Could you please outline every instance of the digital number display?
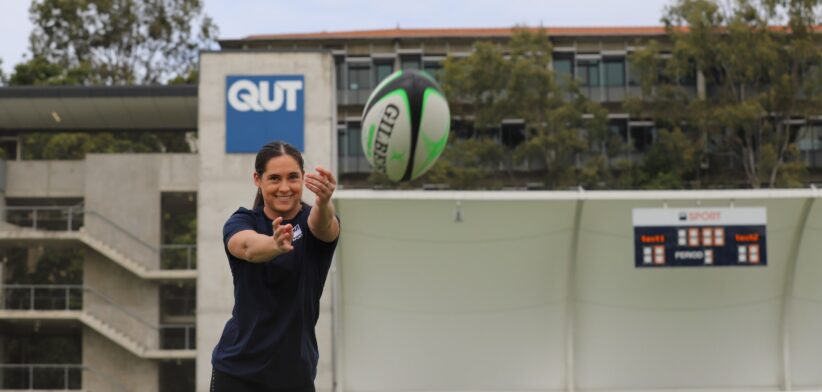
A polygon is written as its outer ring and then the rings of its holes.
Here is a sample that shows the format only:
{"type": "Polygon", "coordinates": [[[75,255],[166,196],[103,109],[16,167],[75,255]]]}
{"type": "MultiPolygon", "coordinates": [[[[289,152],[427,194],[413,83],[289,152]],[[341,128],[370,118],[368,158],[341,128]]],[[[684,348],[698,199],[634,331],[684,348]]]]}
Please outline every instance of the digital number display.
{"type": "Polygon", "coordinates": [[[674,267],[689,266],[767,266],[766,225],[766,208],[638,208],[633,210],[634,241],[635,247],[635,267],[642,268],[674,267]]]}

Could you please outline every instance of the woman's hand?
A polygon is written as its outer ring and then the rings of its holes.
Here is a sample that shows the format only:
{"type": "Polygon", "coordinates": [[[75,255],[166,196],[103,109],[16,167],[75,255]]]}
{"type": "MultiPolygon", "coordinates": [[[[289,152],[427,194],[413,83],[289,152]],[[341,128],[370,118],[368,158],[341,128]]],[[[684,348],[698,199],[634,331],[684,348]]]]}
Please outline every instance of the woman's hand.
{"type": "Polygon", "coordinates": [[[327,206],[336,188],[337,182],[332,173],[324,168],[318,166],[316,169],[317,173],[307,173],[305,176],[305,186],[316,195],[316,204],[319,206],[327,206]]]}
{"type": "Polygon", "coordinates": [[[293,238],[293,228],[291,224],[281,225],[283,218],[281,217],[276,217],[273,222],[273,231],[272,239],[273,239],[277,250],[277,254],[287,253],[294,249],[292,244],[293,238]]]}

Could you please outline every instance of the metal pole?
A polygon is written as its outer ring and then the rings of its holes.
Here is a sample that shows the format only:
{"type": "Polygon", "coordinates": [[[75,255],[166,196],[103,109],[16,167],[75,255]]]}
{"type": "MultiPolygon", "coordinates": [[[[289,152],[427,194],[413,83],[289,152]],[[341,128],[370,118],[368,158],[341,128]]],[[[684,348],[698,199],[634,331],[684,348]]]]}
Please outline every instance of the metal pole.
{"type": "Polygon", "coordinates": [[[64,389],[67,390],[69,389],[69,370],[68,366],[65,366],[64,369],[64,389]]]}
{"type": "Polygon", "coordinates": [[[33,213],[32,217],[33,221],[33,229],[37,230],[37,208],[33,208],[33,213]]]}
{"type": "Polygon", "coordinates": [[[72,231],[72,225],[73,211],[73,207],[69,207],[68,212],[67,231],[72,231]]]}
{"type": "Polygon", "coordinates": [[[33,390],[34,389],[33,382],[33,370],[34,370],[33,366],[30,365],[29,368],[29,388],[33,390]]]}
{"type": "Polygon", "coordinates": [[[70,296],[69,287],[67,286],[65,286],[65,310],[69,310],[70,296]]]}
{"type": "Polygon", "coordinates": [[[189,344],[189,331],[190,327],[185,327],[185,346],[184,344],[185,349],[190,349],[189,344]]]}
{"type": "Polygon", "coordinates": [[[189,270],[193,269],[191,267],[191,260],[192,256],[191,255],[192,247],[190,244],[187,248],[187,269],[189,270]]]}
{"type": "Polygon", "coordinates": [[[36,287],[32,286],[30,288],[30,310],[34,310],[34,300],[35,288],[36,287]]]}

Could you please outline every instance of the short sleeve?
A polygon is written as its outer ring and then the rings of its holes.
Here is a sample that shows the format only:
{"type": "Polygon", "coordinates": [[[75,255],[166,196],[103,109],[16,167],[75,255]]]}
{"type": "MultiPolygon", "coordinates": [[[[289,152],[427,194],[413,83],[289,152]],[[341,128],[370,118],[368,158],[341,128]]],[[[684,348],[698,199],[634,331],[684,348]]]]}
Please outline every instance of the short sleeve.
{"type": "MultiPolygon", "coordinates": [[[[307,238],[311,245],[313,250],[317,252],[321,257],[330,259],[333,254],[339,240],[339,238],[342,233],[342,224],[338,216],[335,215],[335,219],[336,218],[340,227],[340,232],[337,237],[337,238],[330,242],[326,242],[319,239],[315,237],[311,231],[306,219],[307,238]]],[[[306,213],[306,217],[309,215],[306,213]]]]}
{"type": "Polygon", "coordinates": [[[226,222],[223,229],[224,244],[227,248],[229,239],[238,232],[245,230],[255,230],[255,218],[253,212],[244,208],[239,208],[226,222]]]}

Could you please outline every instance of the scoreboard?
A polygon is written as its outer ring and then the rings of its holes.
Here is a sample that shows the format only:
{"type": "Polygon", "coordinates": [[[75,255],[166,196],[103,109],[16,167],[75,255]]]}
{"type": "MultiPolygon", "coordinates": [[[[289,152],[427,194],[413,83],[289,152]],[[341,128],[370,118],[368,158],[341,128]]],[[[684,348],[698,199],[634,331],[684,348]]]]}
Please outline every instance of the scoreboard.
{"type": "Polygon", "coordinates": [[[635,208],[632,213],[634,232],[635,258],[635,268],[645,268],[704,266],[767,266],[766,223],[766,210],[763,206],[754,208],[635,208]]]}

